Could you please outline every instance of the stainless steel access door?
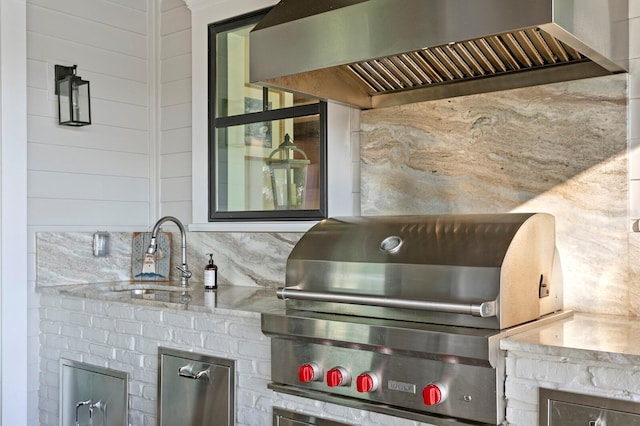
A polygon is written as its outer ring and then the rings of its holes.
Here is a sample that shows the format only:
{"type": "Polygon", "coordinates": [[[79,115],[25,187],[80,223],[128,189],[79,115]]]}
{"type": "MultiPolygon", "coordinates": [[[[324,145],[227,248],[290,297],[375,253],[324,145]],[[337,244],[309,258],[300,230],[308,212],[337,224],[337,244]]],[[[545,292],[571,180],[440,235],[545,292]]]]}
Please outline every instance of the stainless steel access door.
{"type": "Polygon", "coordinates": [[[161,347],[159,351],[160,362],[159,375],[159,426],[173,426],[177,425],[190,426],[230,426],[235,424],[235,361],[161,347]]]}
{"type": "Polygon", "coordinates": [[[127,413],[127,373],[121,372],[61,358],[60,391],[60,426],[124,426],[128,424],[127,413]]]}

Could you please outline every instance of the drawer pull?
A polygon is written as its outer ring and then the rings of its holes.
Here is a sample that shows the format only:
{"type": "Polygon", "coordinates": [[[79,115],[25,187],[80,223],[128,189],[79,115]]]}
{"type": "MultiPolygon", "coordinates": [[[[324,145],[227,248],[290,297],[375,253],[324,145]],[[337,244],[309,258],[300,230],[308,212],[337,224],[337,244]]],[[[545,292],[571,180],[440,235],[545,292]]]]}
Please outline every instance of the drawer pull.
{"type": "Polygon", "coordinates": [[[209,378],[210,369],[208,368],[194,373],[190,364],[182,367],[178,369],[179,376],[190,379],[197,380],[202,378],[207,379],[209,378]]]}

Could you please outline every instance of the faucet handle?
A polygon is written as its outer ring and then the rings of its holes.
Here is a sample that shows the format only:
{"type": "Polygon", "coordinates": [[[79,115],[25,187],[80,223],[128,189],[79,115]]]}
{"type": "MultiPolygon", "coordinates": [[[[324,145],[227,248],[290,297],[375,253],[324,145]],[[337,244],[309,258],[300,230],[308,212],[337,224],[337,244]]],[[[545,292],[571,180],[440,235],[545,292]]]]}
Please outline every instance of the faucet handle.
{"type": "Polygon", "coordinates": [[[182,277],[186,278],[190,278],[192,275],[192,273],[188,268],[186,264],[184,264],[180,266],[176,266],[176,269],[180,270],[182,273],[182,277]]]}

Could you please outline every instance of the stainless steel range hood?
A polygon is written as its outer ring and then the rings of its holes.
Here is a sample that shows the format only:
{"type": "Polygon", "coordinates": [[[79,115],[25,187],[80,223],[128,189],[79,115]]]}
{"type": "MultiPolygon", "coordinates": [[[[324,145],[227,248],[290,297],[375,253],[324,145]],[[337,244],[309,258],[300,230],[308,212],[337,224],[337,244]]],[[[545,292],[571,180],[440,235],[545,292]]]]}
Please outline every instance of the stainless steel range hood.
{"type": "Polygon", "coordinates": [[[628,62],[628,0],[316,0],[312,1],[282,0],[259,22],[250,35],[250,80],[263,84],[340,102],[366,109],[606,75],[626,71],[628,62]]]}

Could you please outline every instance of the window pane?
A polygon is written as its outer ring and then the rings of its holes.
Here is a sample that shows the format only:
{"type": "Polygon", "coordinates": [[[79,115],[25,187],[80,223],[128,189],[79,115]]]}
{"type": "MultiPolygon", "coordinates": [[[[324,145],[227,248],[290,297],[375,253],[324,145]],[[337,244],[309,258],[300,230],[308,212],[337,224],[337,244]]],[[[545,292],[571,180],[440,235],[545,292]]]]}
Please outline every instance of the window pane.
{"type": "Polygon", "coordinates": [[[262,122],[216,129],[215,180],[216,184],[216,212],[249,212],[283,210],[316,210],[320,208],[320,122],[319,115],[262,122]],[[288,144],[282,145],[288,135],[288,144]]]}
{"type": "Polygon", "coordinates": [[[215,41],[216,45],[216,89],[215,93],[216,101],[216,117],[225,117],[276,109],[319,102],[318,100],[273,89],[268,89],[267,101],[266,106],[263,101],[265,89],[260,85],[249,83],[249,34],[255,23],[244,26],[216,33],[215,41]]]}

